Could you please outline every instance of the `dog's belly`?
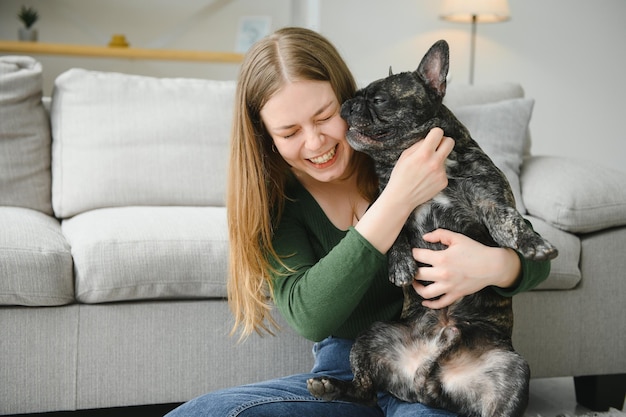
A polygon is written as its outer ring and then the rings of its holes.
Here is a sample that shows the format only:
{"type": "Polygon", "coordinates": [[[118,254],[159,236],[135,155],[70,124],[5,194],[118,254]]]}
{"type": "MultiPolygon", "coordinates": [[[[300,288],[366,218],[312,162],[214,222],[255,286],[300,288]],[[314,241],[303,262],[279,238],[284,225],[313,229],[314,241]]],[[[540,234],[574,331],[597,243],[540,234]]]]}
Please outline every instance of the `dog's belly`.
{"type": "Polygon", "coordinates": [[[390,337],[380,337],[380,332],[376,338],[369,339],[369,343],[361,346],[371,354],[370,362],[367,367],[374,370],[374,379],[378,388],[389,392],[396,397],[404,401],[413,402],[424,402],[428,397],[424,385],[435,363],[445,349],[447,344],[444,330],[434,337],[415,337],[414,330],[409,326],[391,324],[383,332],[390,336],[390,331],[394,335],[390,337]]]}
{"type": "Polygon", "coordinates": [[[398,358],[394,365],[396,366],[396,372],[411,385],[417,371],[421,368],[428,365],[429,362],[439,357],[442,349],[439,336],[431,338],[411,338],[404,344],[394,347],[395,351],[394,356],[398,358]]]}

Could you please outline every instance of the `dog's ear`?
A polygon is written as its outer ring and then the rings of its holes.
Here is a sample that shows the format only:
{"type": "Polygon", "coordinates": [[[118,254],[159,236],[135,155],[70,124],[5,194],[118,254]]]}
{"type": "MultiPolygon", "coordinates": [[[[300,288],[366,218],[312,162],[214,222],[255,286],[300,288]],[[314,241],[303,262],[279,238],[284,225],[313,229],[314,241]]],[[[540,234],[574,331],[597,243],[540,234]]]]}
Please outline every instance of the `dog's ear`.
{"type": "Polygon", "coordinates": [[[391,67],[390,65],[389,70],[388,76],[392,76],[393,75],[392,66],[391,67]]]}
{"type": "Polygon", "coordinates": [[[420,78],[441,97],[445,96],[446,86],[446,79],[449,68],[449,48],[448,43],[444,40],[439,40],[432,46],[424,56],[416,71],[417,76],[420,78]]]}

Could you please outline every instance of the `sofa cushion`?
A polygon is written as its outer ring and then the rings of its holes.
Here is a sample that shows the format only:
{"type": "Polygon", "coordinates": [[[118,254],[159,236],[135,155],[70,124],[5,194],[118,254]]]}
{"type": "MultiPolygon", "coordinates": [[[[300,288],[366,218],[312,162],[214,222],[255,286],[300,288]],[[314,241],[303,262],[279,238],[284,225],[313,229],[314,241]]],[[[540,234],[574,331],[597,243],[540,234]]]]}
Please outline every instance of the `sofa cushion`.
{"type": "Polygon", "coordinates": [[[55,219],[38,211],[23,208],[0,206],[0,305],[42,306],[56,306],[71,303],[74,299],[74,289],[72,261],[69,245],[62,234],[59,222],[55,219]]]}
{"type": "Polygon", "coordinates": [[[228,153],[235,85],[233,81],[221,81],[175,78],[158,78],[143,76],[72,69],[60,75],[56,80],[51,106],[51,119],[53,140],[52,178],[53,207],[57,217],[66,218],[91,209],[137,205],[206,206],[224,206],[228,153]]]}
{"type": "Polygon", "coordinates": [[[506,100],[524,97],[524,91],[520,84],[516,83],[487,83],[474,85],[464,84],[458,84],[453,82],[448,86],[444,102],[447,106],[454,111],[456,109],[463,106],[491,103],[506,100]]]}
{"type": "Polygon", "coordinates": [[[47,114],[42,104],[42,67],[34,58],[19,56],[0,56],[0,205],[22,207],[40,211],[47,214],[53,214],[50,199],[51,176],[50,169],[50,130],[47,114]]]}
{"type": "Polygon", "coordinates": [[[518,211],[525,214],[526,210],[522,197],[519,177],[525,149],[527,148],[528,128],[534,103],[533,99],[519,98],[491,103],[463,106],[456,109],[455,113],[458,118],[469,130],[472,136],[486,154],[490,156],[494,163],[506,176],[511,186],[515,198],[518,211]]]}
{"type": "Polygon", "coordinates": [[[79,301],[89,303],[150,299],[226,298],[226,277],[228,248],[225,207],[122,207],[96,210],[84,213],[62,222],[62,229],[71,245],[75,265],[76,283],[76,296],[79,301]]]}
{"type": "Polygon", "coordinates": [[[574,233],[586,233],[626,224],[626,173],[597,165],[593,162],[553,156],[537,156],[525,160],[522,175],[522,186],[523,197],[529,213],[546,221],[556,227],[574,233]]]}
{"type": "Polygon", "coordinates": [[[563,290],[575,288],[581,280],[582,276],[580,269],[581,243],[579,237],[572,234],[558,229],[554,227],[542,220],[532,216],[525,216],[532,224],[534,229],[542,236],[556,246],[559,251],[559,255],[555,259],[551,261],[551,270],[548,278],[535,289],[543,290],[563,290]]]}

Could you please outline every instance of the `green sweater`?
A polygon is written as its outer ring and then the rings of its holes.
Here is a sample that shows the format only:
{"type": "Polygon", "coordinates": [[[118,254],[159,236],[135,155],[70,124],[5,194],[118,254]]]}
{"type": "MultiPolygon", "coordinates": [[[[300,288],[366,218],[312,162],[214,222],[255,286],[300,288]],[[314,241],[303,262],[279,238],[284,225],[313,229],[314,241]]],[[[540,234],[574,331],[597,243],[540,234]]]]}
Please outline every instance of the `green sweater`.
{"type": "MultiPolygon", "coordinates": [[[[340,230],[333,225],[311,194],[296,180],[287,187],[287,199],[282,217],[274,232],[273,244],[276,251],[291,272],[275,263],[278,272],[272,275],[274,300],[279,310],[290,326],[308,340],[318,341],[330,336],[352,339],[374,322],[397,319],[401,312],[403,301],[402,290],[388,281],[387,257],[376,249],[352,227],[346,231],[340,230]]],[[[520,257],[522,268],[522,278],[516,288],[496,290],[507,297],[533,288],[548,277],[550,269],[550,261],[530,261],[520,257]]]]}

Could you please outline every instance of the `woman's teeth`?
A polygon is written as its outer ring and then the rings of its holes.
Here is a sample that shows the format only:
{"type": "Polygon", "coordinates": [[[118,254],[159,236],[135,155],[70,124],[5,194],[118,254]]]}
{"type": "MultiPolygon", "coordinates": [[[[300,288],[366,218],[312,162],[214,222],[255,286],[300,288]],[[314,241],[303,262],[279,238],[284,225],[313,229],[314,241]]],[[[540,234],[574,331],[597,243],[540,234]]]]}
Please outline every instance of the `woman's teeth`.
{"type": "Polygon", "coordinates": [[[327,162],[331,160],[335,155],[336,151],[336,147],[334,147],[327,153],[318,157],[313,158],[309,159],[309,160],[315,164],[322,164],[327,162]]]}

